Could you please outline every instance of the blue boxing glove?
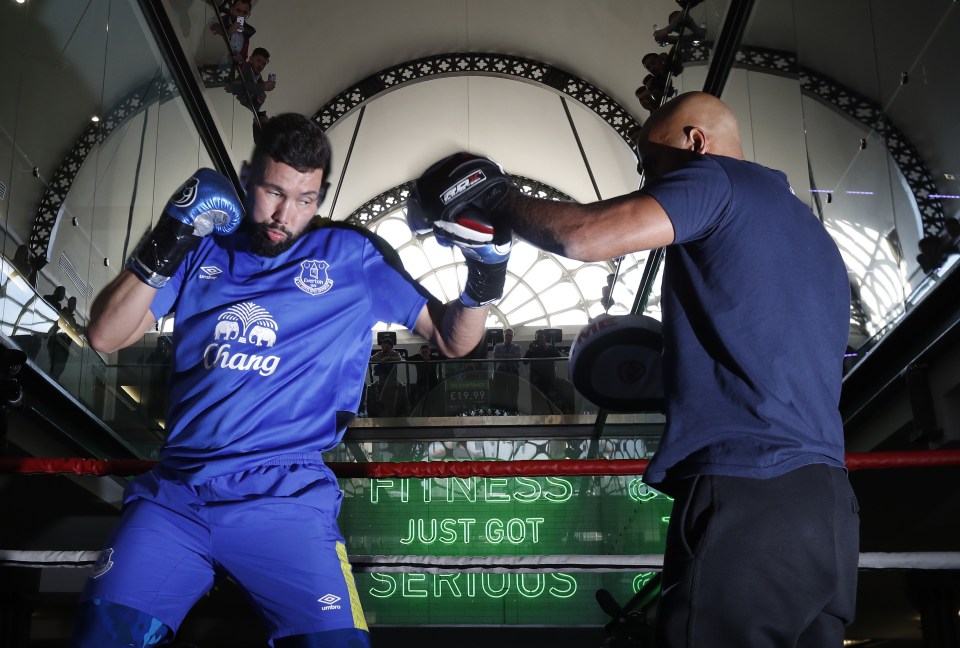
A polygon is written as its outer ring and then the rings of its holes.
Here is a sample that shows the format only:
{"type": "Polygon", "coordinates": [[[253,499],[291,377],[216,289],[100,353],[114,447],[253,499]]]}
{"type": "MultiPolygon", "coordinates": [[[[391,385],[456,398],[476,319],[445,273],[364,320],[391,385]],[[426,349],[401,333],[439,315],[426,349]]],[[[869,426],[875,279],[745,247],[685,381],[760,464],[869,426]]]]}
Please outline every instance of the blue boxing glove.
{"type": "Polygon", "coordinates": [[[197,246],[202,238],[212,233],[223,235],[232,233],[237,229],[243,217],[243,209],[231,182],[225,177],[212,169],[202,168],[184,183],[170,199],[153,229],[135,250],[127,264],[127,268],[143,281],[154,288],[161,288],[173,275],[187,254],[197,246]]]}
{"type": "Polygon", "coordinates": [[[447,157],[428,168],[415,183],[407,204],[407,222],[413,232],[423,234],[432,231],[441,245],[458,247],[464,255],[468,270],[467,280],[460,300],[466,307],[477,308],[488,304],[502,297],[513,234],[507,227],[494,227],[491,217],[493,211],[515,185],[499,165],[489,159],[462,152],[447,157]]]}

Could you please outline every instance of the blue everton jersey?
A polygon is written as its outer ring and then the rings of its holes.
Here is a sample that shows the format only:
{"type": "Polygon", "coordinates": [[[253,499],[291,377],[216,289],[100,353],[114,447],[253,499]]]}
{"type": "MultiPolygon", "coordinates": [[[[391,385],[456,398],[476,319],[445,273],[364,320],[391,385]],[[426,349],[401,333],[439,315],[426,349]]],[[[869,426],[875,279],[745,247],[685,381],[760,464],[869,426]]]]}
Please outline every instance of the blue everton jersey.
{"type": "Polygon", "coordinates": [[[662,293],[665,389],[668,425],[644,479],[653,484],[696,474],[715,474],[762,478],[772,477],[809,463],[844,465],[843,431],[838,408],[842,375],[842,362],[848,339],[850,294],[848,277],[837,247],[811,210],[794,196],[784,174],[753,163],[720,156],[703,156],[642,189],[660,203],[673,223],[676,242],[667,248],[662,293]]]}
{"type": "Polygon", "coordinates": [[[270,462],[291,462],[310,453],[313,461],[338,443],[344,431],[337,424],[337,412],[357,412],[371,349],[371,328],[377,321],[398,323],[412,329],[429,296],[401,267],[394,251],[381,240],[358,228],[331,224],[308,233],[275,259],[250,253],[248,235],[242,231],[226,237],[207,236],[155,298],[150,309],[157,318],[175,310],[174,354],[166,442],[160,456],[162,466],[180,471],[189,482],[243,470],[270,462]]]}

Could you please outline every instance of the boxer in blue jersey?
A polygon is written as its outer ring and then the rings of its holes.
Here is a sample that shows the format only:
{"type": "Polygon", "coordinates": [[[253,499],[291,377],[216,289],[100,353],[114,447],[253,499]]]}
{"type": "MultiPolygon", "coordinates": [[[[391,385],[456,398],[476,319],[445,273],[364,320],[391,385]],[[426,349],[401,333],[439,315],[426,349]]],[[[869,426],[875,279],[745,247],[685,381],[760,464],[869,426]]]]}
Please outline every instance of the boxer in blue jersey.
{"type": "MultiPolygon", "coordinates": [[[[249,167],[245,166],[246,214],[228,179],[209,169],[200,170],[171,198],[151,233],[132,256],[125,271],[97,295],[87,336],[95,349],[108,353],[137,341],[166,313],[176,312],[168,433],[157,468],[133,481],[126,490],[121,521],[88,580],[70,646],[94,648],[161,645],[171,640],[187,612],[220,576],[233,578],[256,604],[274,647],[368,647],[369,635],[336,519],[342,497],[334,475],[324,464],[320,454],[336,446],[357,411],[371,345],[371,326],[382,321],[402,324],[453,358],[471,351],[483,335],[489,303],[501,297],[511,236],[476,219],[453,218],[436,234],[441,243],[463,249],[469,274],[461,298],[442,305],[404,272],[394,251],[367,230],[315,219],[326,190],[331,151],[321,128],[304,116],[289,114],[275,117],[263,129],[249,167]]],[[[422,214],[410,223],[420,231],[434,228],[422,214]]]]}
{"type": "MultiPolygon", "coordinates": [[[[849,331],[849,282],[838,248],[809,208],[794,196],[784,174],[744,160],[735,116],[719,99],[703,93],[687,93],[660,107],[645,123],[638,143],[646,183],[639,192],[587,205],[536,199],[511,190],[470,198],[499,226],[510,226],[520,236],[543,249],[584,261],[606,260],[640,250],[666,247],[662,299],[667,426],[643,479],[676,499],[668,529],[656,633],[657,648],[841,648],[845,627],[854,617],[859,535],[858,506],[844,467],[844,437],[838,410],[844,353],[849,331]]],[[[456,207],[443,161],[419,180],[422,201],[432,216],[442,218],[456,207]]],[[[478,169],[489,169],[492,162],[479,158],[478,169]]]]}

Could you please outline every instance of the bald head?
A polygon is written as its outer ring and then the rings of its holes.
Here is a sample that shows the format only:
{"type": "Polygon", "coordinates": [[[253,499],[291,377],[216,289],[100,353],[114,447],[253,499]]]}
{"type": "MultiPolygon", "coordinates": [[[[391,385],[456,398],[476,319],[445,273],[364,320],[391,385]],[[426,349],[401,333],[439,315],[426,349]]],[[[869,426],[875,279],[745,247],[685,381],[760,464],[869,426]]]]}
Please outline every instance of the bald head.
{"type": "Polygon", "coordinates": [[[714,154],[743,159],[739,130],[736,118],[728,106],[719,99],[705,92],[688,92],[680,95],[657,109],[645,123],[640,136],[640,143],[647,142],[704,154],[714,154]]]}

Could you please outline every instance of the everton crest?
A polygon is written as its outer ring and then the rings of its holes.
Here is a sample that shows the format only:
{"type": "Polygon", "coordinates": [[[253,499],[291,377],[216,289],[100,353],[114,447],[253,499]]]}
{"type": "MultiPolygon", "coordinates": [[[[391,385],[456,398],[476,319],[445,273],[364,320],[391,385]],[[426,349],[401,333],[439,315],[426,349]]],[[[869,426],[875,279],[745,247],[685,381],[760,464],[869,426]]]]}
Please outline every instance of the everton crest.
{"type": "Polygon", "coordinates": [[[307,294],[314,295],[323,294],[330,290],[334,283],[327,274],[327,270],[330,266],[326,261],[320,260],[306,260],[301,263],[301,273],[295,280],[296,286],[307,294]]]}

